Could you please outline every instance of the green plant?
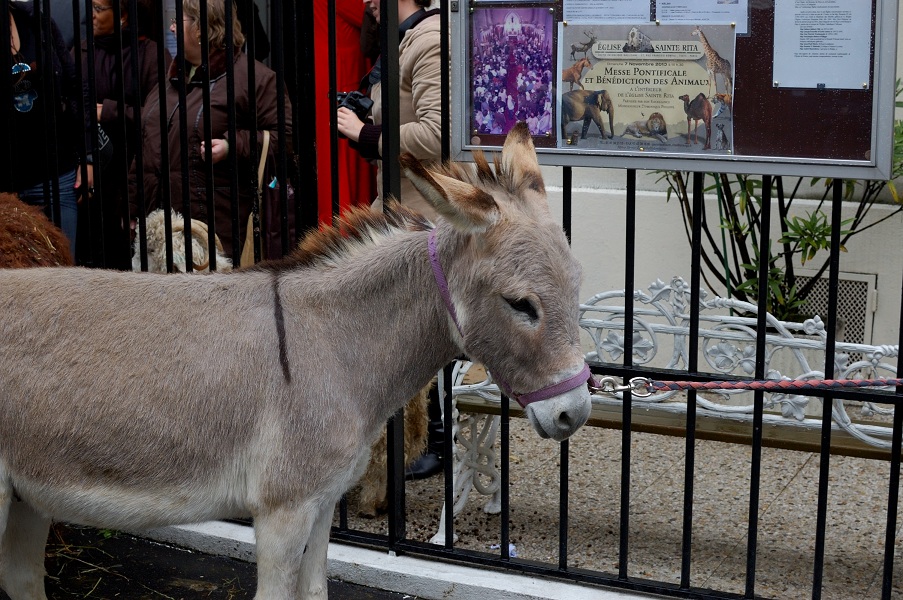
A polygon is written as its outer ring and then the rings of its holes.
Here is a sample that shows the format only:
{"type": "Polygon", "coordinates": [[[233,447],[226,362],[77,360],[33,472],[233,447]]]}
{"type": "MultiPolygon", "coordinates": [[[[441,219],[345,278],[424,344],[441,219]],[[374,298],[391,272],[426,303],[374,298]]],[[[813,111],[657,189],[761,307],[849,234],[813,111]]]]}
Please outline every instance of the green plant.
{"type": "MultiPolygon", "coordinates": [[[[691,243],[694,218],[701,219],[701,253],[703,282],[711,289],[725,289],[728,296],[756,304],[760,261],[762,180],[751,176],[709,173],[703,175],[703,188],[706,198],[715,197],[716,202],[702,202],[702,214],[694,215],[692,201],[688,189],[691,173],[676,171],[657,171],[667,184],[667,202],[674,198],[680,203],[687,240],[691,243]],[[708,213],[717,207],[717,217],[708,213]]],[[[816,263],[818,252],[830,248],[832,225],[824,209],[832,197],[833,180],[828,178],[810,178],[810,187],[824,186],[816,208],[803,217],[791,215],[791,210],[805,178],[798,176],[787,194],[783,177],[772,177],[771,197],[776,199],[780,234],[777,238],[781,249],[775,252],[769,242],[766,254],[768,264],[767,309],[779,319],[797,320],[804,316],[806,301],[818,279],[829,267],[828,259],[816,263]],[[794,268],[797,262],[817,271],[815,276],[801,286],[797,284],[794,268]]],[[[893,180],[903,176],[903,121],[896,120],[894,129],[893,171],[889,181],[844,180],[843,200],[857,203],[854,216],[842,222],[840,250],[845,251],[850,238],[867,230],[903,211],[903,203],[893,180]],[[866,217],[886,187],[899,208],[884,217],[866,224],[866,217]]],[[[896,107],[903,108],[903,82],[896,80],[896,107]]]]}

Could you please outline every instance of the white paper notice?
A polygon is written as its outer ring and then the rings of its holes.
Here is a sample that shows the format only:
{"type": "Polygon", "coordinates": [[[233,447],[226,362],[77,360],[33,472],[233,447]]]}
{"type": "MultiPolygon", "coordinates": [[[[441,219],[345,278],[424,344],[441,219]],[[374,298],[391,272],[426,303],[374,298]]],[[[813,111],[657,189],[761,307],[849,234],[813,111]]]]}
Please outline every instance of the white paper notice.
{"type": "Polygon", "coordinates": [[[690,24],[694,25],[715,24],[736,24],[736,34],[743,35],[748,32],[748,0],[658,0],[656,4],[656,19],[663,24],[690,24]]]}
{"type": "Polygon", "coordinates": [[[869,83],[871,35],[871,0],[775,0],[773,81],[777,88],[867,89],[869,83]]]}
{"type": "Polygon", "coordinates": [[[641,23],[650,21],[650,0],[563,0],[563,21],[568,22],[600,23],[641,23]]]}

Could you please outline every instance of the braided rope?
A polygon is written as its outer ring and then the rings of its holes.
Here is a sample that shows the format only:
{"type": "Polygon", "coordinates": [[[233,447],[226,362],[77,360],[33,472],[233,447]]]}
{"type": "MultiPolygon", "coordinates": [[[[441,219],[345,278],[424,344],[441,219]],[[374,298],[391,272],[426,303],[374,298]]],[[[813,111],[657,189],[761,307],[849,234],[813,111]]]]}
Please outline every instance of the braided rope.
{"type": "Polygon", "coordinates": [[[724,389],[747,390],[790,390],[823,389],[899,386],[903,385],[903,379],[885,379],[866,379],[858,380],[854,379],[832,380],[767,380],[699,382],[687,381],[650,381],[649,386],[653,389],[659,391],[686,390],[690,389],[703,390],[719,390],[724,389]]]}

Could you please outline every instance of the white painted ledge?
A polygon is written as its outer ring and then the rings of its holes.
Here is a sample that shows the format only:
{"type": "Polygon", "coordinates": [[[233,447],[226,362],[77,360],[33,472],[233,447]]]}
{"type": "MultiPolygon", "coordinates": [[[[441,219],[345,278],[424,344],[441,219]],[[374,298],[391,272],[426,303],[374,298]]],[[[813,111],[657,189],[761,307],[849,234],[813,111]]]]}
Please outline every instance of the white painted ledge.
{"type": "MultiPolygon", "coordinates": [[[[405,556],[334,543],[329,543],[327,572],[329,578],[355,584],[414,596],[427,600],[544,600],[637,600],[654,596],[630,592],[612,591],[541,579],[520,574],[512,574],[405,556]]],[[[170,543],[210,554],[226,556],[254,563],[255,555],[253,531],[251,527],[221,522],[208,522],[194,525],[177,526],[135,533],[140,536],[170,543]]]]}

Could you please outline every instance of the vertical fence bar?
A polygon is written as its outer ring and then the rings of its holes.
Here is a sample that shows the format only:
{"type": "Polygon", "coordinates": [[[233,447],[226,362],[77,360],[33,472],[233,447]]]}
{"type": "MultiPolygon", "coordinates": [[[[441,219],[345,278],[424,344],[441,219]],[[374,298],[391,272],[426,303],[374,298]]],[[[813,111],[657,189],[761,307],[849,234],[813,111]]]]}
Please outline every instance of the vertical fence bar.
{"type": "MultiPolygon", "coordinates": [[[[701,286],[701,238],[704,195],[703,191],[704,173],[694,172],[693,177],[692,253],[691,260],[691,294],[690,321],[687,370],[691,373],[698,372],[699,320],[699,297],[701,286]]],[[[684,487],[680,587],[686,590],[690,585],[695,461],[696,421],[696,390],[689,390],[687,398],[684,487]]]]}
{"type": "Polygon", "coordinates": [[[453,414],[454,410],[452,388],[453,390],[453,364],[448,364],[442,371],[443,392],[442,396],[443,408],[443,425],[445,434],[443,442],[444,470],[444,522],[445,548],[451,550],[454,545],[454,467],[452,459],[454,455],[455,443],[453,433],[453,414]]]}
{"type": "MultiPolygon", "coordinates": [[[[894,405],[893,427],[889,481],[887,515],[885,537],[881,600],[890,600],[893,589],[893,580],[894,558],[896,547],[897,512],[899,505],[900,468],[901,458],[901,445],[903,445],[903,409],[898,398],[894,405]]],[[[898,347],[903,346],[903,303],[901,303],[898,325],[898,347]]],[[[896,378],[903,378],[903,361],[898,358],[896,374],[896,378]]],[[[903,386],[897,386],[896,392],[898,396],[903,392],[903,386]]],[[[900,296],[903,297],[903,289],[900,296]]]]}
{"type": "MultiPolygon", "coordinates": [[[[85,126],[92,131],[98,128],[97,110],[92,110],[90,105],[96,103],[95,52],[93,37],[93,27],[85,27],[85,49],[83,54],[82,47],[82,32],[80,27],[73,27],[73,45],[72,49],[77,80],[82,83],[77,104],[80,114],[87,116],[85,126]],[[83,56],[88,68],[83,69],[83,56]],[[95,99],[93,103],[87,101],[95,99]]],[[[80,212],[87,209],[87,238],[93,241],[99,238],[99,243],[80,244],[73,259],[86,266],[105,266],[103,259],[106,253],[103,233],[98,237],[94,228],[97,222],[103,223],[103,197],[98,198],[97,193],[103,194],[102,167],[94,170],[92,165],[93,176],[96,193],[79,208],[80,212]],[[88,249],[84,251],[86,245],[88,249]]],[[[85,143],[85,159],[78,168],[83,181],[88,182],[88,166],[98,157],[97,136],[90,136],[88,140],[79,140],[79,145],[85,143]],[[89,164],[88,155],[92,157],[89,164]]],[[[114,2],[113,6],[114,18],[114,35],[121,35],[121,29],[115,23],[121,19],[121,7],[114,2]]],[[[73,23],[80,23],[79,0],[73,0],[73,23]]],[[[93,14],[92,1],[85,6],[87,16],[93,14]]],[[[121,60],[117,65],[121,77],[121,60]]],[[[103,225],[99,231],[103,232],[103,225]]]]}
{"type": "MultiPolygon", "coordinates": [[[[51,23],[49,0],[34,0],[34,13],[39,21],[38,67],[41,72],[50,73],[52,69],[54,52],[51,23]]],[[[55,224],[62,227],[62,218],[60,192],[60,178],[59,157],[56,144],[47,144],[45,148],[45,159],[50,171],[56,172],[56,177],[44,181],[44,196],[50,201],[52,219],[55,224]]],[[[53,107],[53,102],[45,102],[44,107],[44,131],[46,139],[57,139],[59,130],[64,124],[58,123],[56,118],[57,112],[53,107]]],[[[59,102],[63,90],[56,90],[55,77],[41,77],[42,92],[45,98],[53,98],[55,102],[59,102]]]]}
{"type": "MultiPolygon", "coordinates": [[[[210,82],[209,25],[208,4],[207,0],[200,0],[201,64],[196,71],[202,75],[202,98],[203,112],[202,116],[203,130],[203,141],[206,151],[202,158],[204,165],[204,179],[205,193],[204,198],[207,206],[208,236],[208,248],[215,248],[214,240],[216,235],[215,214],[214,182],[212,152],[212,128],[210,82]]],[[[192,246],[190,223],[190,213],[187,209],[184,214],[185,226],[182,233],[184,237],[186,250],[186,265],[193,264],[187,247],[192,246]]],[[[249,66],[249,73],[253,71],[252,53],[248,58],[249,66]]],[[[187,144],[183,149],[183,153],[191,155],[187,144]]],[[[234,87],[234,78],[226,85],[234,87]]],[[[248,89],[253,93],[252,78],[248,89]]],[[[187,131],[188,125],[187,121],[181,124],[187,131]]],[[[233,257],[238,256],[233,246],[233,257]]],[[[230,204],[235,204],[237,199],[233,198],[230,204]]],[[[226,65],[230,65],[231,61],[226,59],[226,65]]]]}
{"type": "Polygon", "coordinates": [[[573,178],[572,167],[565,165],[562,169],[562,221],[565,234],[569,244],[571,243],[572,235],[572,182],[573,178]]]}
{"type": "MultiPolygon", "coordinates": [[[[824,571],[824,562],[827,510],[829,486],[831,433],[833,396],[827,393],[823,399],[821,430],[821,441],[814,559],[812,593],[813,600],[820,600],[824,571]]],[[[836,308],[838,303],[839,271],[839,255],[841,243],[842,202],[843,198],[842,180],[834,179],[832,185],[832,222],[831,245],[829,264],[828,311],[826,327],[827,331],[824,368],[825,378],[832,379],[834,374],[834,358],[836,342],[836,308]]]]}
{"type": "MultiPolygon", "coordinates": [[[[295,224],[297,230],[298,218],[297,210],[294,211],[294,219],[289,218],[288,194],[291,178],[289,174],[289,147],[293,156],[295,151],[285,134],[289,116],[286,111],[287,80],[285,74],[284,44],[283,0],[272,0],[271,11],[272,33],[270,37],[271,46],[270,61],[276,77],[276,99],[277,127],[280,134],[275,147],[275,169],[279,188],[280,226],[281,255],[287,255],[294,246],[294,240],[290,240],[290,221],[295,224]]],[[[292,121],[293,130],[297,125],[292,121]]],[[[270,185],[265,180],[264,185],[270,185]]],[[[293,168],[291,174],[295,175],[293,168]]]]}
{"type": "Polygon", "coordinates": [[[500,424],[501,498],[500,529],[500,544],[501,560],[506,561],[510,560],[509,544],[510,540],[510,473],[509,469],[510,465],[510,399],[502,393],[501,400],[500,424]]]}
{"type": "MultiPolygon", "coordinates": [[[[569,501],[569,440],[565,440],[560,444],[559,493],[559,546],[558,569],[567,571],[568,553],[569,501]]],[[[572,237],[572,170],[571,166],[564,166],[563,171],[562,210],[562,221],[565,234],[570,245],[572,237]]]]}
{"type": "Polygon", "coordinates": [[[316,228],[318,223],[318,202],[308,201],[309,198],[317,198],[318,184],[316,145],[302,141],[302,132],[313,132],[316,128],[316,109],[314,65],[315,61],[314,38],[314,15],[312,2],[289,2],[284,5],[293,8],[299,25],[291,31],[297,31],[297,35],[289,36],[296,52],[293,58],[295,62],[294,73],[297,104],[294,109],[293,130],[294,139],[299,142],[292,146],[299,152],[299,182],[304,182],[309,188],[309,195],[297,192],[295,196],[296,208],[302,216],[301,223],[296,229],[296,235],[300,236],[305,231],[316,228]]]}
{"type": "MultiPolygon", "coordinates": [[[[747,555],[745,596],[749,598],[754,597],[758,534],[758,516],[760,501],[760,490],[764,397],[763,391],[757,390],[754,395],[749,506],[748,513],[747,555]]],[[[758,269],[756,356],[755,378],[760,379],[764,377],[766,343],[767,313],[765,309],[767,305],[769,263],[767,259],[770,240],[771,196],[772,176],[763,176],[760,214],[760,237],[759,241],[760,255],[767,257],[761,260],[758,269]]]]}
{"type": "MultiPolygon", "coordinates": [[[[137,18],[139,11],[139,3],[135,0],[129,0],[129,15],[136,15],[130,18],[129,24],[130,30],[130,44],[134,59],[132,65],[132,85],[138,98],[146,98],[152,89],[143,89],[140,75],[143,67],[140,62],[145,58],[139,53],[140,33],[137,18]]],[[[141,143],[134,143],[135,173],[139,174],[144,172],[143,163],[143,152],[141,143]]],[[[122,193],[120,200],[120,214],[125,215],[124,225],[127,230],[130,225],[129,214],[129,199],[127,193],[122,193]]],[[[140,129],[142,126],[143,102],[136,102],[133,109],[133,126],[140,129]]],[[[131,256],[132,250],[129,236],[120,237],[119,247],[117,247],[114,256],[124,251],[127,256],[131,256]],[[124,241],[125,248],[120,247],[124,241]]],[[[137,205],[143,209],[145,205],[145,191],[143,185],[136,185],[137,205]]],[[[128,139],[129,131],[124,131],[124,139],[128,139]]],[[[135,135],[134,139],[139,140],[141,135],[135,135]]],[[[158,79],[166,74],[158,73],[158,79]]],[[[73,23],[80,22],[74,18],[73,23]]],[[[126,93],[123,88],[123,99],[126,93]]],[[[165,24],[165,19],[160,21],[165,24]]],[[[106,267],[112,266],[105,263],[106,267]]],[[[164,45],[161,39],[160,45],[164,45]]],[[[154,56],[149,59],[154,60],[154,56]]],[[[130,168],[126,164],[126,169],[130,168]]]]}
{"type": "MultiPolygon", "coordinates": [[[[0,169],[3,169],[5,174],[3,180],[8,181],[12,181],[13,162],[12,158],[14,145],[7,140],[3,140],[0,144],[0,169]]],[[[11,73],[13,62],[12,53],[0,52],[0,72],[5,73],[11,73]]],[[[6,40],[11,38],[11,27],[9,18],[0,19],[0,39],[6,40]]],[[[0,117],[5,131],[12,131],[13,123],[13,117],[10,111],[6,111],[4,117],[0,117]]],[[[10,0],[0,0],[0,11],[5,15],[9,14],[10,4],[10,0]]]]}
{"type": "MultiPolygon", "coordinates": [[[[624,280],[625,296],[624,341],[624,367],[631,367],[633,363],[633,309],[635,282],[636,191],[636,169],[627,169],[626,174],[625,264],[624,280]]],[[[621,466],[620,515],[619,538],[618,578],[626,581],[628,574],[629,541],[631,460],[632,395],[629,391],[623,393],[622,416],[621,449],[622,455],[621,466]]]]}
{"type": "MultiPolygon", "coordinates": [[[[337,25],[336,12],[336,0],[328,0],[328,54],[329,76],[330,126],[330,160],[332,165],[338,165],[338,153],[337,104],[334,100],[337,89],[336,29],[337,25]]],[[[338,219],[341,212],[339,186],[339,168],[333,168],[330,173],[331,183],[331,221],[333,225],[338,225],[338,219]]],[[[322,97],[317,99],[318,103],[323,101],[322,97]]]]}
{"type": "MultiPolygon", "coordinates": [[[[184,226],[185,230],[190,231],[190,190],[188,146],[187,114],[186,99],[187,95],[186,82],[185,61],[175,57],[178,99],[179,139],[180,147],[187,150],[180,153],[182,212],[185,222],[184,226]]],[[[173,261],[172,236],[170,207],[164,207],[164,214],[166,238],[167,272],[173,272],[173,261]]],[[[183,7],[181,2],[175,1],[177,48],[184,49],[185,40],[183,23],[184,15],[183,7]]],[[[161,133],[170,130],[166,119],[168,111],[161,108],[161,133]]],[[[188,242],[185,249],[185,257],[186,265],[193,264],[192,245],[188,242]]],[[[167,107],[165,94],[161,102],[161,107],[167,107]]],[[[202,40],[206,40],[206,28],[202,33],[202,40]]],[[[161,92],[165,93],[165,87],[161,85],[161,92]]],[[[164,203],[172,200],[166,196],[164,203]]],[[[202,12],[206,12],[202,6],[202,12]]]]}
{"type": "MultiPolygon", "coordinates": [[[[230,148],[237,148],[237,123],[235,105],[235,93],[234,62],[227,60],[225,66],[226,79],[227,125],[226,134],[230,148]]],[[[238,198],[239,181],[238,152],[228,152],[226,158],[230,167],[230,190],[232,199],[238,198]]],[[[255,191],[252,200],[252,206],[254,230],[258,232],[259,238],[259,200],[259,196],[256,191],[257,187],[257,170],[252,168],[250,184],[255,191]]],[[[240,240],[240,213],[238,203],[233,200],[230,204],[231,234],[233,240],[240,240]]],[[[233,3],[225,2],[226,23],[232,23],[238,16],[233,9],[233,3]]],[[[227,26],[225,33],[225,44],[226,48],[234,47],[234,36],[232,26],[227,26]]],[[[232,262],[236,265],[240,263],[240,245],[233,242],[232,262]]],[[[214,248],[215,240],[212,236],[215,228],[208,226],[208,248],[214,248]]],[[[252,164],[257,164],[254,159],[257,155],[256,143],[250,148],[252,164]]],[[[216,260],[216,253],[209,253],[212,269],[216,260]]],[[[215,222],[214,214],[210,211],[208,221],[215,222]]],[[[248,48],[253,52],[253,41],[248,41],[248,48]]],[[[253,35],[254,26],[250,26],[251,34],[253,35]]],[[[254,248],[259,247],[256,238],[254,248]]],[[[255,262],[259,260],[260,256],[255,256],[255,262]]],[[[247,60],[251,60],[250,54],[247,60]]]]}
{"type": "MultiPolygon", "coordinates": [[[[381,96],[383,110],[382,131],[390,133],[382,137],[383,197],[393,196],[400,199],[400,171],[396,160],[400,152],[400,142],[398,133],[400,126],[399,99],[399,35],[398,4],[394,2],[382,2],[380,6],[381,72],[381,96]]],[[[397,543],[405,539],[405,506],[403,434],[403,408],[392,419],[387,444],[389,452],[387,457],[390,467],[390,485],[388,500],[390,508],[388,521],[390,549],[397,550],[397,543]]]]}
{"type": "MultiPolygon", "coordinates": [[[[450,35],[442,35],[440,39],[441,73],[441,95],[443,106],[447,107],[451,106],[450,75],[450,35]]],[[[444,163],[450,158],[450,146],[451,140],[450,125],[451,121],[447,111],[443,111],[441,122],[441,158],[444,163]]],[[[440,32],[450,32],[450,26],[448,0],[440,0],[440,32]]]]}

